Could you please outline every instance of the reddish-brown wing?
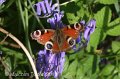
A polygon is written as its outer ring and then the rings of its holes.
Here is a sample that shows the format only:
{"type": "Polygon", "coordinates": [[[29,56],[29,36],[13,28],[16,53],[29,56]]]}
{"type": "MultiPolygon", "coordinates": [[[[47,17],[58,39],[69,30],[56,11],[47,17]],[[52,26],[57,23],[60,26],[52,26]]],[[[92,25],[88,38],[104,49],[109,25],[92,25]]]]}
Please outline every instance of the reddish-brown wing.
{"type": "Polygon", "coordinates": [[[78,37],[81,31],[82,32],[84,29],[83,25],[79,24],[80,23],[76,23],[74,24],[73,24],[65,26],[61,29],[65,37],[65,41],[64,41],[62,46],[61,47],[57,47],[60,46],[56,43],[53,44],[53,52],[59,52],[68,50],[75,45],[76,41],[76,40],[78,37]],[[73,45],[70,45],[70,39],[69,39],[70,37],[72,41],[74,41],[73,45]]]}
{"type": "Polygon", "coordinates": [[[68,50],[70,47],[68,43],[66,42],[68,41],[64,41],[62,46],[60,48],[57,42],[54,42],[53,45],[52,52],[54,53],[58,53],[68,50]]]}
{"type": "Polygon", "coordinates": [[[71,40],[75,40],[74,41],[78,38],[79,34],[82,30],[84,30],[83,26],[81,24],[77,23],[75,24],[69,25],[61,29],[63,34],[64,34],[65,37],[60,37],[64,39],[65,38],[64,42],[63,40],[63,44],[60,48],[57,42],[57,40],[51,39],[54,37],[55,31],[50,29],[41,30],[33,31],[35,32],[31,33],[31,37],[35,40],[36,40],[41,44],[45,45],[46,43],[46,42],[50,41],[54,44],[53,45],[52,49],[51,49],[53,53],[59,53],[67,50],[71,48],[74,44],[70,46],[69,41],[68,43],[68,39],[70,38],[72,37],[73,39],[71,40]],[[68,37],[69,37],[69,38],[66,38],[68,37]]]}
{"type": "Polygon", "coordinates": [[[78,23],[73,24],[69,25],[68,25],[62,29],[63,33],[66,35],[71,37],[75,39],[78,38],[80,32],[84,30],[82,29],[84,29],[82,25],[78,23]]]}
{"type": "Polygon", "coordinates": [[[49,41],[53,36],[54,34],[54,30],[50,29],[47,29],[43,30],[37,30],[32,33],[31,34],[32,39],[37,40],[38,43],[45,45],[45,43],[49,41]]]}
{"type": "Polygon", "coordinates": [[[53,46],[52,51],[56,53],[56,52],[60,52],[65,51],[69,49],[75,45],[76,41],[77,37],[78,38],[80,31],[81,33],[82,28],[83,28],[80,24],[76,23],[76,24],[69,25],[64,27],[64,28],[61,29],[63,34],[64,34],[65,37],[60,37],[64,39],[65,38],[64,42],[63,40],[63,44],[60,48],[57,42],[52,44],[54,45],[53,46]],[[73,44],[70,44],[72,40],[73,44]]]}

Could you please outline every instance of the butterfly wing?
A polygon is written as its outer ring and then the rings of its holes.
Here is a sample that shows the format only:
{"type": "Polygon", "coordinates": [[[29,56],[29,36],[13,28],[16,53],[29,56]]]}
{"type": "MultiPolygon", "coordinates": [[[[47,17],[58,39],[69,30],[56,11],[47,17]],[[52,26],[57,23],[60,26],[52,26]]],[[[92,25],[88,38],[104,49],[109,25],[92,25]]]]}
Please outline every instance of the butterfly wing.
{"type": "Polygon", "coordinates": [[[68,41],[64,41],[61,47],[60,48],[57,42],[54,42],[53,45],[52,52],[54,53],[58,53],[68,50],[70,48],[68,43],[66,42],[68,41]]]}
{"type": "Polygon", "coordinates": [[[32,39],[37,40],[38,43],[45,45],[45,43],[49,41],[52,37],[54,34],[54,30],[50,29],[46,29],[42,30],[37,30],[32,33],[31,34],[32,39]]]}
{"type": "Polygon", "coordinates": [[[32,33],[31,34],[32,39],[37,40],[37,42],[39,42],[41,44],[45,45],[46,50],[49,50],[53,52],[54,53],[59,53],[67,50],[74,46],[77,38],[78,38],[80,32],[84,29],[83,26],[78,23],[70,25],[69,25],[57,31],[60,31],[59,32],[58,32],[54,30],[48,29],[43,30],[39,30],[35,31],[32,33]],[[63,39],[61,40],[63,40],[62,43],[59,43],[59,40],[63,39]],[[56,37],[60,39],[56,39],[53,37],[56,37]],[[59,34],[59,33],[60,32],[60,35],[59,34]]]}
{"type": "Polygon", "coordinates": [[[58,48],[55,50],[59,50],[64,51],[68,50],[73,47],[76,43],[76,39],[77,39],[81,31],[82,32],[84,29],[83,25],[79,24],[80,23],[76,23],[74,24],[68,25],[61,29],[63,34],[64,34],[65,39],[62,46],[59,48],[57,44],[53,47],[55,48],[53,49],[58,48]],[[55,47],[56,46],[58,47],[55,47]]]}
{"type": "Polygon", "coordinates": [[[76,23],[74,24],[68,25],[62,29],[63,33],[66,35],[71,37],[75,39],[78,38],[80,31],[81,33],[84,29],[83,25],[78,23],[76,23]]]}

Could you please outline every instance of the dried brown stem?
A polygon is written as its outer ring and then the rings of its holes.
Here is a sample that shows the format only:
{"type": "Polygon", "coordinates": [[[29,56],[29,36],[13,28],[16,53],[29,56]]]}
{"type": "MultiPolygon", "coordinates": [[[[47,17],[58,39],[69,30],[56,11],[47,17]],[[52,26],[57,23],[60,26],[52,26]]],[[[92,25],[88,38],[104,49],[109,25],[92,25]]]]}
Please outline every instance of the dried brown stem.
{"type": "Polygon", "coordinates": [[[11,46],[11,47],[20,49],[21,47],[19,45],[12,43],[10,43],[6,41],[3,42],[2,40],[0,43],[2,45],[11,46]]]}
{"type": "Polygon", "coordinates": [[[27,56],[31,65],[34,72],[35,76],[36,79],[39,79],[35,65],[31,56],[30,55],[30,54],[23,44],[14,36],[2,28],[0,26],[0,32],[1,32],[7,35],[12,39],[19,45],[20,45],[20,46],[27,56]]]}

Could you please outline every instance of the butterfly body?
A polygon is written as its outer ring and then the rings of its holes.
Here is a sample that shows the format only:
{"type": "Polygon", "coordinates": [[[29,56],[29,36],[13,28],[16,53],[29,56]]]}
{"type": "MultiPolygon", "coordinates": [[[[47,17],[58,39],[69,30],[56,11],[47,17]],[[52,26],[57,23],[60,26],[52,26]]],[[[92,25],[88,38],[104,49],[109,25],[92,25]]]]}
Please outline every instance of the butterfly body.
{"type": "Polygon", "coordinates": [[[37,40],[37,42],[38,42],[43,45],[44,45],[46,50],[49,50],[53,52],[53,53],[57,53],[62,52],[68,50],[73,47],[76,43],[76,40],[81,32],[83,32],[84,28],[83,25],[82,25],[78,23],[70,25],[69,25],[62,28],[63,29],[56,28],[56,30],[51,29],[37,30],[32,33],[31,34],[32,39],[37,40]]]}

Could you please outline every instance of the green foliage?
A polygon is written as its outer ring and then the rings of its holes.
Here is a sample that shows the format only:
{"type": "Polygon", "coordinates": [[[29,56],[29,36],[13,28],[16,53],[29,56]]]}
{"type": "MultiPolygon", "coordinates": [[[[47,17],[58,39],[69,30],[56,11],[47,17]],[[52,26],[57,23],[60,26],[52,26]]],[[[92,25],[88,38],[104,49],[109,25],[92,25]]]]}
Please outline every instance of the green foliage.
{"type": "Polygon", "coordinates": [[[120,42],[116,41],[113,41],[112,44],[112,49],[113,53],[118,54],[120,54],[120,42]]]}
{"type": "MultiPolygon", "coordinates": [[[[60,5],[60,9],[64,11],[64,16],[62,20],[65,25],[70,24],[77,22],[80,22],[81,20],[85,20],[87,25],[89,21],[89,20],[94,18],[96,21],[96,28],[92,35],[90,36],[90,40],[87,46],[80,50],[75,53],[72,51],[66,53],[66,59],[63,72],[61,76],[61,79],[120,79],[120,7],[119,0],[67,0],[61,0],[60,5]]],[[[46,23],[46,19],[39,19],[39,18],[35,16],[30,4],[31,3],[32,5],[36,2],[41,1],[39,0],[29,0],[32,2],[28,3],[30,2],[27,0],[6,0],[6,2],[1,5],[0,8],[0,26],[18,38],[26,47],[30,52],[30,53],[33,58],[33,59],[37,59],[37,53],[42,47],[34,41],[32,41],[30,37],[30,33],[38,28],[42,29],[43,28],[51,28],[49,27],[44,27],[50,25],[46,23]]],[[[10,76],[6,76],[4,75],[9,75],[9,73],[17,72],[22,73],[31,73],[32,69],[25,54],[24,53],[21,48],[17,48],[18,44],[17,47],[14,41],[12,41],[8,36],[2,44],[1,41],[7,36],[0,32],[0,78],[2,79],[6,79],[10,78],[10,76]]],[[[27,79],[25,77],[21,77],[20,79],[27,79]]],[[[19,79],[17,76],[16,79],[19,79]]],[[[27,77],[30,78],[32,77],[27,77]]]]}
{"type": "MultiPolygon", "coordinates": [[[[111,11],[109,7],[103,7],[102,9],[95,14],[95,19],[97,19],[96,22],[96,27],[101,28],[103,28],[107,27],[108,23],[110,22],[111,18],[112,14],[111,16],[111,11]]],[[[104,30],[105,29],[103,29],[103,30],[104,30]]]]}
{"type": "Polygon", "coordinates": [[[112,36],[116,36],[120,35],[120,18],[118,18],[108,24],[107,30],[107,34],[112,36]]]}
{"type": "Polygon", "coordinates": [[[107,65],[102,69],[101,74],[101,75],[106,76],[107,76],[113,73],[114,67],[113,65],[109,64],[107,65]]]}
{"type": "Polygon", "coordinates": [[[113,4],[119,1],[117,0],[96,0],[96,2],[100,2],[102,4],[113,4]]]}

